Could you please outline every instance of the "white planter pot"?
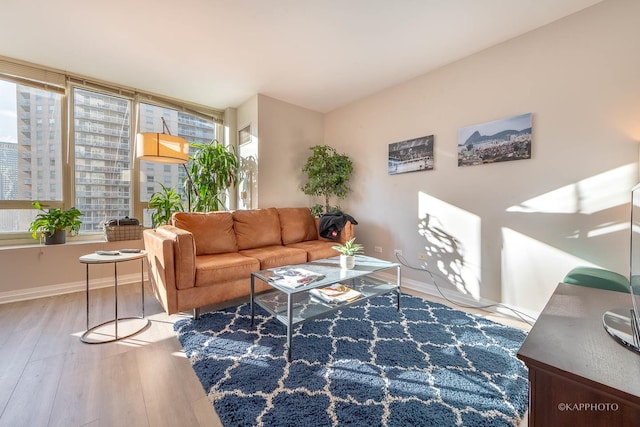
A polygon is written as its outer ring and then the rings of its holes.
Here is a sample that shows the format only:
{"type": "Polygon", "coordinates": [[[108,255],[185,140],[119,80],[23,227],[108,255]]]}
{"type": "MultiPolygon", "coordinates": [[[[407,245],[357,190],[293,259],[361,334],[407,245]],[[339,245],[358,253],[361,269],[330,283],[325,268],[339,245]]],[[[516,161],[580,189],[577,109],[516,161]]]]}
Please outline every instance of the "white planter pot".
{"type": "Polygon", "coordinates": [[[355,265],[355,256],[351,255],[353,256],[340,255],[340,265],[342,269],[353,269],[355,265]]]}

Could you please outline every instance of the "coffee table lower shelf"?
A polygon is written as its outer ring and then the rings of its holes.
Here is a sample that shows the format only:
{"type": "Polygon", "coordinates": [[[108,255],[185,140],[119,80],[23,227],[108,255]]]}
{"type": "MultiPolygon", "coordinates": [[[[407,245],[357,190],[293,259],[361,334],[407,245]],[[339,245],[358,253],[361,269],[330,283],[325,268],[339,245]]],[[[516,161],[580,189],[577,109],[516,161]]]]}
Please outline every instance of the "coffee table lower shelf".
{"type": "Polygon", "coordinates": [[[311,295],[308,289],[299,292],[287,293],[277,290],[270,291],[256,295],[252,293],[251,304],[251,326],[254,324],[255,311],[254,302],[272,315],[280,322],[287,327],[287,361],[291,360],[293,326],[303,322],[327,315],[349,306],[361,303],[371,298],[383,295],[395,291],[397,295],[397,309],[400,310],[400,303],[401,291],[399,283],[395,284],[372,276],[364,276],[340,282],[360,292],[361,296],[355,300],[336,304],[324,302],[311,295]]]}

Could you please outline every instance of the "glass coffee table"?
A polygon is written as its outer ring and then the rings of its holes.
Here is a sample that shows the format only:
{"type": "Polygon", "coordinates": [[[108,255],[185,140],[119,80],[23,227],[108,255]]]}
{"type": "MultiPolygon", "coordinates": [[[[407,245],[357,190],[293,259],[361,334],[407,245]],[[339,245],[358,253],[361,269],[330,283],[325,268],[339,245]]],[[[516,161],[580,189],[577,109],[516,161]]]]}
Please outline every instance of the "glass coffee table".
{"type": "Polygon", "coordinates": [[[258,271],[251,274],[251,291],[250,295],[251,325],[253,326],[255,314],[255,303],[270,313],[287,328],[287,360],[291,361],[293,327],[298,324],[339,310],[347,306],[359,303],[371,298],[395,291],[397,295],[397,309],[400,310],[401,283],[401,275],[400,264],[361,255],[357,255],[355,268],[349,270],[340,268],[339,257],[318,260],[303,264],[293,265],[258,271]],[[361,293],[356,299],[340,303],[328,303],[311,295],[309,291],[319,288],[323,288],[338,283],[343,284],[361,293]],[[308,284],[296,287],[291,287],[280,284],[274,280],[278,270],[301,268],[307,271],[319,274],[323,277],[308,284]],[[396,283],[390,283],[374,274],[392,268],[396,268],[396,283]],[[271,286],[274,290],[255,295],[255,279],[261,280],[271,286]]]}

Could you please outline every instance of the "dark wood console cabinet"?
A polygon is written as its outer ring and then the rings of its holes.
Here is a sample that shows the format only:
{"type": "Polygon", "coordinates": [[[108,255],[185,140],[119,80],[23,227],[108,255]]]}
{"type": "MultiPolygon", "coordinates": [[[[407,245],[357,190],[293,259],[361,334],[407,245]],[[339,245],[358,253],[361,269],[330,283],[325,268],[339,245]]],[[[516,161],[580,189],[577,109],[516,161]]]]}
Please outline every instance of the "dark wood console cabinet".
{"type": "Polygon", "coordinates": [[[521,347],[517,356],[528,366],[530,383],[529,410],[529,426],[572,426],[640,426],[640,355],[627,349],[610,337],[602,325],[602,315],[608,310],[618,307],[631,307],[630,294],[583,287],[560,283],[521,347]]]}

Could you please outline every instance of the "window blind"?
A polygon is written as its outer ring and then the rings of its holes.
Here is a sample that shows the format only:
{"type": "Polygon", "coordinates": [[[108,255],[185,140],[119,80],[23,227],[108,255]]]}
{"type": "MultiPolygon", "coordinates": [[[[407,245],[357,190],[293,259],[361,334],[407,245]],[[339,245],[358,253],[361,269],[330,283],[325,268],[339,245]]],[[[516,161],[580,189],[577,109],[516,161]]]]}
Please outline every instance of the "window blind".
{"type": "Polygon", "coordinates": [[[40,88],[64,94],[66,85],[66,78],[65,74],[48,69],[36,67],[18,62],[8,60],[4,58],[0,57],[0,76],[16,83],[40,88]]]}
{"type": "Polygon", "coordinates": [[[171,108],[194,115],[207,120],[211,120],[219,124],[223,124],[224,111],[208,107],[190,103],[110,83],[58,71],[44,67],[33,65],[16,60],[0,56],[0,77],[14,82],[65,94],[67,81],[73,84],[109,93],[113,93],[130,98],[136,97],[141,101],[171,108]]]}

